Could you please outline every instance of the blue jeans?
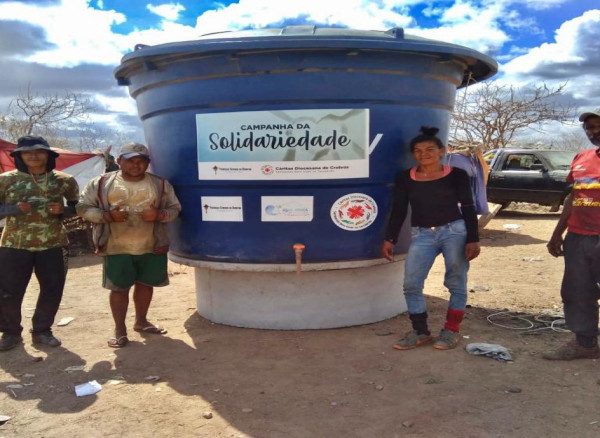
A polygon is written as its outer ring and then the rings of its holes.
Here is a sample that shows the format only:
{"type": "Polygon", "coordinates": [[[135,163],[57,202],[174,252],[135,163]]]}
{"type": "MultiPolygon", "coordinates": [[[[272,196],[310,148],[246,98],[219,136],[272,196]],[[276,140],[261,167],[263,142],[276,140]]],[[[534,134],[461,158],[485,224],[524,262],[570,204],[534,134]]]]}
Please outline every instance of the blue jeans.
{"type": "Polygon", "coordinates": [[[437,256],[442,252],[444,259],[446,272],[444,279],[444,286],[450,290],[449,308],[456,310],[464,310],[467,302],[467,275],[469,264],[465,257],[466,227],[464,220],[460,219],[441,226],[432,228],[418,227],[411,227],[412,237],[405,266],[404,281],[404,292],[409,314],[416,314],[426,312],[426,305],[423,290],[425,280],[437,256]]]}

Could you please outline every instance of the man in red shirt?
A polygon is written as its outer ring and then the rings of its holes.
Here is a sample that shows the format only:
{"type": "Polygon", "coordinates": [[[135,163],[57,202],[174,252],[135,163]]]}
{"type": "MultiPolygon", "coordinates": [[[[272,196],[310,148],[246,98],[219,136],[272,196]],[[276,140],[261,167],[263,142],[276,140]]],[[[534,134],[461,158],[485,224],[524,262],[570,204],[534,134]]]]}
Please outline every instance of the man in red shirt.
{"type": "Polygon", "coordinates": [[[565,268],[561,290],[561,294],[567,327],[576,334],[574,339],[557,349],[542,354],[544,358],[550,360],[564,360],[600,358],[600,349],[598,345],[598,325],[599,321],[598,304],[600,297],[600,107],[590,112],[583,113],[579,118],[590,141],[597,147],[580,152],[573,160],[568,179],[573,185],[572,192],[565,201],[563,211],[547,246],[550,254],[556,257],[564,254],[565,268]],[[564,240],[562,234],[567,230],[564,240]]]}

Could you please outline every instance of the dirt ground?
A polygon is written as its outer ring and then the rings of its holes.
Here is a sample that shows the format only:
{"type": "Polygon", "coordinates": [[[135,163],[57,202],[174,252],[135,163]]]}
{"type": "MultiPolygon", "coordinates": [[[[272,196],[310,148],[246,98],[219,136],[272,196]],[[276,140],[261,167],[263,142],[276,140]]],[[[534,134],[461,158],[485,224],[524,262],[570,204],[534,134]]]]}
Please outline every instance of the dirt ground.
{"type": "MultiPolygon", "coordinates": [[[[54,329],[64,346],[41,351],[31,346],[27,336],[25,346],[0,354],[0,414],[12,417],[0,429],[0,437],[238,437],[269,438],[344,437],[387,438],[410,436],[435,437],[600,437],[600,361],[546,362],[539,356],[543,350],[569,340],[572,335],[545,328],[552,318],[543,314],[562,310],[558,294],[563,262],[548,255],[544,247],[559,215],[541,207],[517,206],[499,213],[482,232],[482,255],[471,265],[469,306],[462,330],[464,338],[459,349],[443,352],[427,347],[402,352],[392,349],[393,342],[410,327],[406,314],[374,324],[341,329],[296,331],[273,331],[235,328],[212,323],[195,313],[194,269],[171,264],[171,286],[157,291],[150,315],[154,322],[169,328],[166,336],[130,334],[131,343],[118,351],[105,346],[112,327],[106,292],[101,289],[101,261],[94,255],[73,256],[64,299],[57,318],[74,317],[70,324],[54,329]],[[498,343],[510,350],[515,361],[507,363],[468,354],[464,347],[470,342],[498,343]],[[103,387],[95,396],[75,397],[74,386],[96,379],[103,387]],[[490,316],[505,311],[522,312],[517,320],[513,313],[490,316]],[[515,224],[520,228],[506,229],[506,224],[515,224]],[[84,369],[67,371],[70,366],[84,369]]],[[[433,329],[437,332],[442,324],[448,297],[442,286],[442,264],[437,262],[427,283],[428,305],[433,329]]],[[[37,292],[34,285],[25,297],[24,326],[28,330],[37,292]]]]}

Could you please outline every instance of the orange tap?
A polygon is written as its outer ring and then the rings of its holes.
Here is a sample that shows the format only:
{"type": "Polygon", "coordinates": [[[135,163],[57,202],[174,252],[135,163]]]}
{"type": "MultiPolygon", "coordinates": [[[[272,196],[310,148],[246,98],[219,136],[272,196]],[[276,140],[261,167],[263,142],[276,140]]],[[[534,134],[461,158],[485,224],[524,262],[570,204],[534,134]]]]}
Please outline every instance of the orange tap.
{"type": "Polygon", "coordinates": [[[296,269],[296,273],[300,275],[302,268],[301,269],[302,258],[302,254],[305,248],[305,244],[297,243],[293,245],[294,253],[295,253],[296,269]]]}

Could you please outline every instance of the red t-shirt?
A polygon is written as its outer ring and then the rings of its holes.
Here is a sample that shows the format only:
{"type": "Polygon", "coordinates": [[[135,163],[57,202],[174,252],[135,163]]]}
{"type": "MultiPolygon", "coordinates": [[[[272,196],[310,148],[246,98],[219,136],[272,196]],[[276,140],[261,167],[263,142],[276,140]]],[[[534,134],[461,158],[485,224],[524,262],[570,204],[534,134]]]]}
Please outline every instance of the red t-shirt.
{"type": "Polygon", "coordinates": [[[590,235],[600,235],[600,148],[596,149],[589,149],[581,152],[576,155],[571,165],[571,169],[566,181],[573,183],[573,198],[572,211],[568,220],[568,230],[577,234],[590,235]]]}

